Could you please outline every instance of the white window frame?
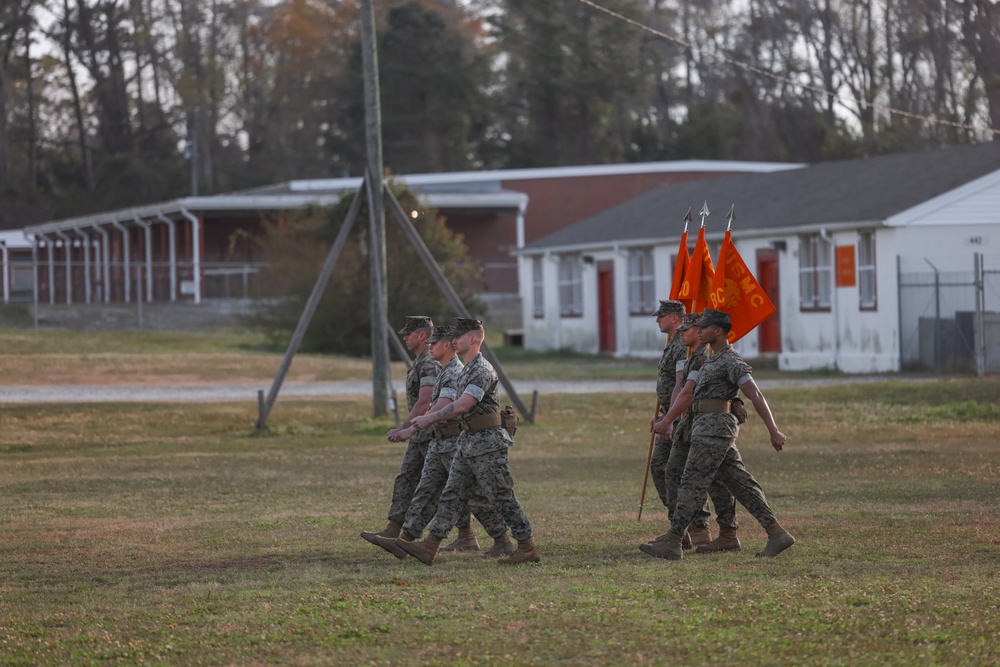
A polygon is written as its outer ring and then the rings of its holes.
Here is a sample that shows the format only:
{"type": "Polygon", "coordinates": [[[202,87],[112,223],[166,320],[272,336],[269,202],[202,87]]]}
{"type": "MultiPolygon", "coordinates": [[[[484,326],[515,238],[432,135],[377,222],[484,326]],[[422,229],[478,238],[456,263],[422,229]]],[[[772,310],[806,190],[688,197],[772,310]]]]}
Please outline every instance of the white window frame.
{"type": "Polygon", "coordinates": [[[859,305],[860,310],[872,311],[877,310],[877,291],[875,246],[876,238],[874,230],[859,231],[858,250],[858,263],[859,305]]]}
{"type": "Polygon", "coordinates": [[[800,237],[799,265],[800,279],[800,311],[830,311],[832,302],[832,284],[833,274],[832,255],[833,247],[831,242],[818,234],[800,237]]]}
{"type": "Polygon", "coordinates": [[[532,258],[532,287],[533,309],[533,317],[537,319],[545,318],[544,281],[544,258],[541,256],[536,256],[532,258]]]}
{"type": "Polygon", "coordinates": [[[655,288],[655,278],[653,252],[651,247],[630,249],[628,253],[628,271],[629,309],[631,315],[648,315],[656,309],[657,303],[655,288]]]}
{"type": "Polygon", "coordinates": [[[559,288],[560,317],[581,317],[583,313],[582,280],[582,259],[578,254],[560,256],[558,265],[559,277],[558,283],[559,288]]]}

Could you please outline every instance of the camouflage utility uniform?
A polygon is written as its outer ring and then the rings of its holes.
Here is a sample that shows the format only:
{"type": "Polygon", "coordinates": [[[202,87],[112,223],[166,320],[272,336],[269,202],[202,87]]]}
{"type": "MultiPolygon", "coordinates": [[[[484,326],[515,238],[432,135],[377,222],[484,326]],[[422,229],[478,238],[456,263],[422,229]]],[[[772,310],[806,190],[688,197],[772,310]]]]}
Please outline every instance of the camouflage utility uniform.
{"type": "MultiPolygon", "coordinates": [[[[680,334],[675,333],[670,339],[664,349],[658,367],[656,390],[659,406],[658,418],[666,414],[670,408],[679,364],[683,364],[687,351],[680,334]]],[[[669,498],[665,474],[671,449],[671,441],[658,434],[655,437],[654,447],[650,462],[650,471],[655,487],[662,502],[668,509],[672,509],[673,505],[669,498]]]]}
{"type": "MultiPolygon", "coordinates": [[[[456,454],[460,436],[436,437],[429,444],[420,479],[407,512],[403,530],[408,535],[419,536],[435,514],[440,496],[448,481],[450,466],[456,454]]],[[[430,402],[433,406],[440,397],[454,401],[458,398],[457,390],[459,379],[464,368],[460,359],[456,356],[445,366],[437,380],[430,402]]],[[[492,538],[497,538],[506,532],[507,526],[497,512],[487,505],[484,498],[478,492],[470,502],[477,506],[477,517],[492,538]]],[[[459,525],[468,524],[468,509],[463,509],[460,513],[459,525]]],[[[431,426],[430,431],[437,433],[439,429],[431,426]]]]}
{"type": "MultiPolygon", "coordinates": [[[[673,432],[673,438],[665,474],[670,507],[676,507],[679,488],[691,447],[691,433],[695,416],[689,410],[678,421],[673,432]]],[[[735,506],[735,499],[726,486],[714,479],[709,485],[707,491],[715,507],[718,524],[737,529],[735,506]]],[[[708,345],[702,345],[693,351],[684,363],[682,378],[683,384],[689,381],[697,383],[703,365],[707,358],[708,345]]],[[[704,506],[696,512],[692,524],[699,526],[707,526],[707,520],[710,516],[704,506]]]]}
{"type": "MultiPolygon", "coordinates": [[[[415,490],[419,482],[429,444],[433,437],[432,429],[425,429],[415,432],[409,440],[397,475],[394,482],[392,499],[388,516],[389,520],[398,524],[403,524],[415,490]]],[[[408,412],[418,403],[421,387],[434,386],[441,371],[441,364],[432,358],[429,349],[425,349],[417,357],[407,374],[405,383],[408,412]]]]}
{"type": "MultiPolygon", "coordinates": [[[[531,525],[515,495],[508,463],[508,448],[515,444],[507,431],[498,426],[474,433],[463,431],[458,440],[458,452],[452,462],[449,478],[440,498],[436,515],[427,531],[439,539],[444,539],[460,518],[465,502],[478,518],[481,508],[475,498],[480,492],[489,506],[496,510],[510,528],[511,536],[519,541],[530,540],[532,535],[531,525]]],[[[459,397],[465,394],[473,396],[478,402],[463,415],[463,419],[499,411],[498,376],[492,365],[480,353],[466,365],[459,380],[457,391],[459,397]]]]}
{"type": "MultiPolygon", "coordinates": [[[[739,429],[736,417],[730,413],[695,413],[690,436],[691,445],[678,492],[677,503],[671,523],[671,531],[681,535],[700,508],[704,505],[710,484],[715,480],[725,485],[735,497],[765,529],[777,522],[760,486],[744,465],[735,444],[739,429]]],[[[703,363],[694,389],[692,411],[696,410],[698,401],[704,399],[732,400],[736,398],[740,387],[751,379],[751,369],[729,344],[713,354],[703,363]]]]}

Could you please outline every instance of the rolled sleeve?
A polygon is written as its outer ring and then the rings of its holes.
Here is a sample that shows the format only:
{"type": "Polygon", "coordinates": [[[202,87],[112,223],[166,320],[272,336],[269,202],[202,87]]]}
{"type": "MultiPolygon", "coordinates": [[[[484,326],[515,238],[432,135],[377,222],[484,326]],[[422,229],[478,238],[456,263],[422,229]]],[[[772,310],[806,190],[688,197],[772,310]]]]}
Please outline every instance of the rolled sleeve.
{"type": "Polygon", "coordinates": [[[473,385],[468,385],[465,389],[463,393],[473,396],[476,400],[478,402],[482,400],[486,392],[481,388],[477,386],[473,385]]]}

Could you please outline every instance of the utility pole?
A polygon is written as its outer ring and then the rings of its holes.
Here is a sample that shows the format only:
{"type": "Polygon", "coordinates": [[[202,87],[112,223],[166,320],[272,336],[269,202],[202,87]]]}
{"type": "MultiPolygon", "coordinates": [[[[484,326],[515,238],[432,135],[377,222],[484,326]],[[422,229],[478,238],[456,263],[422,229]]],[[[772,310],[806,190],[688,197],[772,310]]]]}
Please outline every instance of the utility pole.
{"type": "Polygon", "coordinates": [[[370,245],[371,293],[371,335],[373,370],[373,416],[378,417],[388,414],[391,380],[387,332],[385,326],[387,319],[387,277],[386,268],[384,199],[382,190],[383,168],[377,52],[373,0],[360,0],[365,114],[367,171],[372,183],[369,193],[368,203],[372,219],[372,237],[370,245]]]}

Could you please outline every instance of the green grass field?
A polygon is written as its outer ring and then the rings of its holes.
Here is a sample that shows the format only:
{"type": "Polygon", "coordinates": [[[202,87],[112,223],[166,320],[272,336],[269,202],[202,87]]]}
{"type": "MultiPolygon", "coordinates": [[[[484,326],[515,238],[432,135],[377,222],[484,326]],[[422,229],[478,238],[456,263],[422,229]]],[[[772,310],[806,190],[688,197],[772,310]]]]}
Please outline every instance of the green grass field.
{"type": "Polygon", "coordinates": [[[756,416],[741,430],[740,449],[782,521],[800,542],[774,560],[755,560],[765,534],[741,509],[743,552],[666,562],[643,555],[636,546],[665,528],[665,514],[650,484],[643,521],[636,521],[652,396],[544,395],[539,401],[537,424],[521,426],[511,458],[518,495],[533,523],[543,562],[509,569],[471,554],[442,555],[432,567],[395,558],[358,538],[359,530],[381,528],[402,447],[383,440],[390,421],[372,419],[370,401],[279,401],[267,435],[251,436],[256,404],[11,405],[0,407],[0,665],[372,665],[877,664],[1000,665],[1000,484],[1000,379],[925,383],[887,383],[771,391],[767,396],[789,441],[782,455],[773,451],[756,416]]]}

